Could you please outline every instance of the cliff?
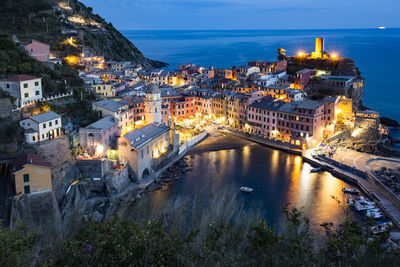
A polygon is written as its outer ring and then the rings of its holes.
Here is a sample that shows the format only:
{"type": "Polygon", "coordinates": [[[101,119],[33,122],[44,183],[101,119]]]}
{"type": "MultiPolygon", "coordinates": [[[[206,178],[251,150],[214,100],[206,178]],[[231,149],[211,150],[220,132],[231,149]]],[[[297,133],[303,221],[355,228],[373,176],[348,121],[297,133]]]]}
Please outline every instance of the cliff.
{"type": "Polygon", "coordinates": [[[6,0],[0,7],[0,33],[10,36],[14,35],[21,41],[25,41],[35,39],[50,44],[53,54],[59,57],[63,57],[71,55],[81,55],[82,52],[89,56],[93,55],[104,56],[106,60],[121,61],[130,61],[137,64],[141,64],[147,70],[162,67],[168,65],[164,63],[148,59],[127,39],[109,23],[108,23],[100,16],[93,13],[93,9],[84,5],[76,0],[65,1],[51,0],[6,0]],[[73,42],[67,42],[72,36],[73,42]]]}

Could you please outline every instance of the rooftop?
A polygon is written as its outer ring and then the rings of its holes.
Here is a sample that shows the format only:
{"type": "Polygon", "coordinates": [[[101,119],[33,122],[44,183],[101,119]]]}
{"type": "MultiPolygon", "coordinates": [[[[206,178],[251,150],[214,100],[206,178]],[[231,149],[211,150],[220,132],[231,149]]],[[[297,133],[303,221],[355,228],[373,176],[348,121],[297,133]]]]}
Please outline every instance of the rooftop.
{"type": "Polygon", "coordinates": [[[51,163],[44,161],[41,156],[40,156],[36,154],[24,154],[14,160],[14,173],[19,171],[24,168],[24,166],[28,164],[33,165],[51,168],[52,167],[51,163]]]}
{"type": "Polygon", "coordinates": [[[131,146],[135,148],[139,148],[150,141],[158,137],[171,129],[167,126],[163,124],[159,125],[153,123],[148,125],[147,125],[139,129],[136,129],[124,135],[125,138],[130,141],[131,146]]]}
{"type": "Polygon", "coordinates": [[[31,80],[40,79],[40,78],[28,75],[21,74],[19,75],[15,75],[5,79],[5,81],[11,82],[15,82],[26,81],[31,80]]]}
{"type": "Polygon", "coordinates": [[[28,118],[38,123],[40,123],[52,120],[59,118],[61,118],[61,116],[54,112],[51,111],[49,112],[44,113],[34,116],[28,118]]]}
{"type": "Polygon", "coordinates": [[[106,130],[111,128],[118,124],[118,120],[113,117],[114,116],[109,115],[85,127],[85,129],[97,129],[106,130]]]}
{"type": "Polygon", "coordinates": [[[103,100],[92,103],[92,104],[109,110],[115,112],[119,112],[120,110],[124,105],[114,100],[103,100]]]}
{"type": "Polygon", "coordinates": [[[274,98],[267,96],[268,97],[263,97],[263,98],[250,104],[249,107],[257,108],[262,109],[269,110],[274,111],[272,110],[277,110],[286,102],[284,102],[280,100],[275,101],[274,98]]]}
{"type": "Polygon", "coordinates": [[[333,97],[327,96],[323,98],[322,101],[324,102],[335,103],[337,101],[338,97],[333,97]]]}

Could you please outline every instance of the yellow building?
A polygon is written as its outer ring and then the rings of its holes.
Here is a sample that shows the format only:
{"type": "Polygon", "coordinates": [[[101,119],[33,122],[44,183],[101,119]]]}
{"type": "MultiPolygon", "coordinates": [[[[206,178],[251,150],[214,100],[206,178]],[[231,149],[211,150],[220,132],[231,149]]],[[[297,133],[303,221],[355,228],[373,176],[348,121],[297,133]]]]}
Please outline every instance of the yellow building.
{"type": "Polygon", "coordinates": [[[31,154],[25,154],[17,158],[14,162],[14,170],[13,174],[15,187],[15,191],[17,195],[22,194],[22,195],[32,193],[50,190],[52,190],[51,165],[51,163],[44,161],[39,155],[31,154]]]}
{"type": "Polygon", "coordinates": [[[101,84],[97,85],[92,85],[92,90],[97,94],[104,95],[102,96],[109,97],[114,97],[114,91],[111,84],[101,84]]]}

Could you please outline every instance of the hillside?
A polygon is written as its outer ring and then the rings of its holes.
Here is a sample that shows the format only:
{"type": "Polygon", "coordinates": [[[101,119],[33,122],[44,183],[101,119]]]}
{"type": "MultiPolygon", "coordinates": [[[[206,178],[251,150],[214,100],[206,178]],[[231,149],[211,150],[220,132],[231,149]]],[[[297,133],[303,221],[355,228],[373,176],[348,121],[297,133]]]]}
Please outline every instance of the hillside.
{"type": "Polygon", "coordinates": [[[130,61],[141,65],[148,70],[165,66],[167,65],[161,62],[148,59],[127,39],[119,32],[115,29],[111,23],[107,23],[102,17],[92,12],[92,8],[86,6],[76,0],[65,1],[51,0],[5,0],[0,6],[0,33],[5,34],[8,36],[16,35],[20,41],[24,41],[35,39],[50,44],[53,55],[61,58],[72,55],[79,55],[83,52],[88,56],[98,55],[99,56],[104,56],[106,60],[125,61],[130,61]],[[67,42],[70,37],[73,42],[67,42]]]}

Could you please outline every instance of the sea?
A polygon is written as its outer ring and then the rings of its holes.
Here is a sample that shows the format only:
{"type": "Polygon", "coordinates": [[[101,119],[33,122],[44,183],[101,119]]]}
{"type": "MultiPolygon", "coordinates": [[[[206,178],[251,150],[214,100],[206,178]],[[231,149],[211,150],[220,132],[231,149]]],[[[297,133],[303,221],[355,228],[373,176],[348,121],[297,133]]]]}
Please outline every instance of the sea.
{"type": "MultiPolygon", "coordinates": [[[[379,111],[382,115],[400,121],[400,83],[398,77],[398,65],[400,61],[400,29],[352,29],[350,30],[234,30],[172,31],[121,31],[124,35],[138,47],[146,57],[168,63],[171,70],[177,69],[180,63],[194,63],[201,66],[226,67],[239,66],[256,59],[276,60],[278,47],[286,49],[288,55],[292,55],[301,50],[309,53],[313,51],[316,37],[325,37],[325,51],[338,53],[342,57],[353,58],[365,79],[363,102],[366,106],[379,111]]],[[[243,201],[246,209],[260,211],[270,225],[279,225],[283,219],[281,207],[289,202],[294,207],[300,208],[310,219],[313,230],[321,231],[320,223],[333,222],[337,225],[347,216],[344,212],[346,195],[340,190],[344,187],[354,188],[354,186],[327,173],[310,173],[312,167],[302,161],[301,157],[292,155],[256,144],[248,142],[245,146],[233,149],[210,151],[195,153],[189,157],[193,170],[185,174],[183,178],[173,184],[165,191],[156,191],[153,196],[154,205],[181,196],[204,199],[209,198],[210,193],[220,191],[224,188],[237,188],[243,185],[256,189],[252,194],[240,194],[239,198],[243,201]]],[[[391,129],[391,134],[400,139],[400,131],[391,129]]],[[[359,218],[359,214],[354,214],[354,218],[359,218]]]]}
{"type": "MultiPolygon", "coordinates": [[[[329,30],[216,30],[142,31],[132,30],[121,32],[138,47],[146,57],[168,63],[171,70],[177,69],[180,63],[194,63],[201,66],[227,67],[245,65],[250,61],[257,59],[276,60],[278,47],[286,49],[288,55],[294,55],[299,51],[304,51],[310,53],[314,50],[315,37],[325,37],[325,50],[329,52],[336,52],[340,56],[354,59],[365,81],[363,101],[364,105],[372,109],[379,111],[381,115],[400,121],[400,81],[398,76],[400,61],[400,28],[388,28],[383,30],[377,29],[351,29],[329,30]]],[[[391,132],[394,137],[400,138],[400,130],[393,129],[391,132]]]]}

